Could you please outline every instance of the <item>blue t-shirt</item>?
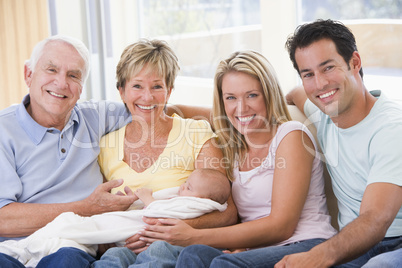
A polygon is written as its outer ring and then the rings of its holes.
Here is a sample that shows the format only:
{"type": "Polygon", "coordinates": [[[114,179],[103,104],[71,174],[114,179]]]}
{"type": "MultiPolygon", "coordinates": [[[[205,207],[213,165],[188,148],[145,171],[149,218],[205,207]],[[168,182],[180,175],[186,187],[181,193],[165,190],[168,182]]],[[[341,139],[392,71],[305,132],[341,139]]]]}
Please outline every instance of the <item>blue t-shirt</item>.
{"type": "MultiPolygon", "coordinates": [[[[40,125],[28,114],[25,107],[31,101],[28,94],[21,104],[8,107],[0,112],[0,168],[1,172],[0,179],[0,208],[12,202],[29,203],[64,203],[82,200],[89,196],[103,180],[97,160],[100,149],[99,144],[101,137],[105,134],[127,124],[131,117],[122,103],[106,101],[95,101],[83,102],[76,104],[66,125],[62,131],[54,128],[47,128],[40,125]]],[[[0,241],[11,239],[0,237],[0,241]]]]}
{"type": "MultiPolygon", "coordinates": [[[[402,132],[402,107],[398,104],[391,101],[382,95],[375,103],[369,114],[358,124],[346,129],[338,128],[327,115],[321,112],[311,101],[307,100],[304,107],[305,114],[316,127],[318,140],[326,159],[327,168],[331,177],[333,189],[338,201],[339,212],[338,219],[340,229],[358,217],[364,191],[369,184],[377,182],[385,182],[402,186],[402,140],[400,136],[402,132]]],[[[386,237],[402,236],[402,207],[386,233],[386,237]]]]}

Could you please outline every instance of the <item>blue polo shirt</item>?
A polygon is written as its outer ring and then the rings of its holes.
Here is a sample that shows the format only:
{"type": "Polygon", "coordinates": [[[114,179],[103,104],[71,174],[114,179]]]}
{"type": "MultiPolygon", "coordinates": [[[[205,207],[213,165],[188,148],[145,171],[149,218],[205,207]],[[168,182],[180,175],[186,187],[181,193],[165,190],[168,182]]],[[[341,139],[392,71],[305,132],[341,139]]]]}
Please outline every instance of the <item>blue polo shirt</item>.
{"type": "MultiPolygon", "coordinates": [[[[117,129],[129,122],[132,118],[122,103],[106,101],[95,101],[83,102],[76,104],[66,125],[62,131],[54,128],[47,128],[37,124],[27,112],[25,107],[31,101],[28,94],[21,104],[12,106],[0,111],[0,208],[12,202],[29,203],[63,203],[77,201],[87,198],[103,180],[97,160],[100,149],[99,144],[101,138],[104,134],[117,129]]],[[[0,241],[8,239],[0,237],[0,241]]]]}

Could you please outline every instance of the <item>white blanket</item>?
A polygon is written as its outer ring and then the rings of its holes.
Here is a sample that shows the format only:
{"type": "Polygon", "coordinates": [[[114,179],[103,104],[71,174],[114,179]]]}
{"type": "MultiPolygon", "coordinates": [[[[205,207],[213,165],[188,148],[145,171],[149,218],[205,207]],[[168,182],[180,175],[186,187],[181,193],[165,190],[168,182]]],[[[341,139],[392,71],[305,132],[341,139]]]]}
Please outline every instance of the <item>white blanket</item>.
{"type": "MultiPolygon", "coordinates": [[[[117,243],[124,244],[125,240],[133,235],[143,228],[145,224],[142,220],[142,216],[160,218],[171,218],[186,219],[198,217],[214,210],[225,211],[227,204],[222,205],[214,201],[207,199],[192,197],[181,197],[177,196],[178,187],[168,189],[155,192],[154,197],[159,200],[153,202],[146,208],[139,210],[132,210],[106,213],[89,217],[82,217],[71,212],[62,213],[51,222],[31,235],[21,240],[8,240],[0,243],[0,252],[8,255],[17,259],[27,267],[35,267],[42,258],[54,252],[63,247],[75,247],[95,256],[98,244],[113,243],[117,243]],[[160,200],[158,199],[170,198],[172,199],[160,200]]],[[[137,203],[135,207],[142,207],[137,203]]]]}

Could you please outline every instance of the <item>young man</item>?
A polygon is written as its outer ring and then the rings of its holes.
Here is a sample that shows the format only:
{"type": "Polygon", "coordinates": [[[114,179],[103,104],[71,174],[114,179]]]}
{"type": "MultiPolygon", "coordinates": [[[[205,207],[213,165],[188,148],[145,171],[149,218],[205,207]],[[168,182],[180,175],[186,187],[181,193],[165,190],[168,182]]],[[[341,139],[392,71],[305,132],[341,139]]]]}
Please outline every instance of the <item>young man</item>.
{"type": "Polygon", "coordinates": [[[402,168],[402,140],[397,138],[402,132],[402,107],[381,95],[378,99],[371,95],[364,85],[361,59],[356,47],[354,35],[342,23],[330,20],[319,20],[298,27],[286,44],[291,59],[302,80],[304,89],[298,88],[290,92],[287,96],[288,103],[296,105],[316,126],[318,139],[326,159],[327,167],[332,179],[333,189],[338,200],[340,232],[330,239],[307,252],[287,256],[274,267],[361,267],[372,257],[386,251],[392,251],[402,243],[402,168]]]}

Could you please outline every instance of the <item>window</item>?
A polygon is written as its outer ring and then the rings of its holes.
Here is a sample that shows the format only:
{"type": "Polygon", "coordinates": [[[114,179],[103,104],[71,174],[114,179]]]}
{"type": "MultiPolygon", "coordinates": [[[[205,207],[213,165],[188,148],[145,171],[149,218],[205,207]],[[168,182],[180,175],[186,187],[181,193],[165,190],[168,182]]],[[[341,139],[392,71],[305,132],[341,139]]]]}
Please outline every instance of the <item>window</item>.
{"type": "Polygon", "coordinates": [[[227,57],[231,53],[237,50],[248,49],[261,50],[260,0],[241,1],[237,0],[167,0],[141,0],[139,12],[141,14],[139,23],[140,37],[165,39],[173,48],[179,59],[181,71],[175,84],[175,88],[171,98],[171,103],[182,103],[208,105],[212,104],[213,77],[217,66],[220,60],[227,57]]]}
{"type": "Polygon", "coordinates": [[[298,24],[320,18],[341,19],[355,33],[360,54],[362,55],[365,80],[368,89],[381,89],[391,97],[402,101],[401,81],[402,77],[402,54],[399,49],[402,45],[402,0],[285,0],[281,1],[253,0],[123,0],[116,1],[104,0],[68,1],[58,0],[48,0],[52,5],[50,19],[55,26],[52,34],[62,33],[74,36],[86,42],[92,53],[92,65],[91,76],[81,99],[120,99],[115,86],[115,67],[124,48],[140,38],[157,38],[165,40],[170,44],[178,56],[180,62],[181,70],[170,99],[170,103],[184,103],[194,105],[212,105],[213,76],[218,62],[236,50],[251,49],[262,52],[274,66],[283,89],[285,93],[298,83],[298,76],[294,70],[284,47],[287,36],[292,33],[298,24]]]}

